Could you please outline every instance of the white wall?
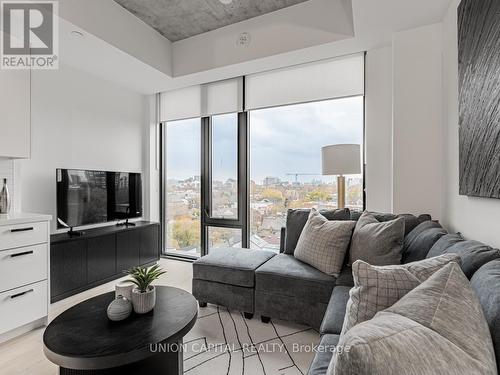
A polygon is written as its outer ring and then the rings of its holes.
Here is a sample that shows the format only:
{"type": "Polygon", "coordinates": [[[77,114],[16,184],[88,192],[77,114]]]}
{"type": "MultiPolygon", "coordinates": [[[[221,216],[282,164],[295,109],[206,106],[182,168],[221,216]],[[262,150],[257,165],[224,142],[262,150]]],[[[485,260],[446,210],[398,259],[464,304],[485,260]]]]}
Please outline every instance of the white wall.
{"type": "Polygon", "coordinates": [[[483,198],[469,197],[459,195],[459,170],[458,115],[459,111],[458,102],[458,60],[457,27],[457,12],[458,0],[453,0],[448,11],[443,23],[444,46],[443,61],[443,72],[444,124],[445,164],[444,185],[442,197],[444,205],[444,216],[443,221],[449,230],[458,231],[468,238],[482,241],[492,246],[500,247],[500,232],[497,227],[500,220],[500,200],[483,198]]]}
{"type": "Polygon", "coordinates": [[[393,205],[394,212],[428,213],[439,220],[442,215],[441,201],[443,164],[442,145],[442,27],[440,23],[396,33],[393,38],[393,205]]]}
{"type": "MultiPolygon", "coordinates": [[[[143,148],[147,114],[149,109],[146,97],[67,66],[61,66],[58,71],[34,71],[32,79],[32,148],[31,159],[16,161],[18,172],[16,176],[16,193],[23,197],[19,206],[23,211],[50,214],[56,218],[56,185],[55,172],[56,168],[73,168],[140,172],[144,172],[143,148]]],[[[56,226],[53,219],[52,231],[56,226]]]]}
{"type": "Polygon", "coordinates": [[[386,212],[392,212],[392,47],[389,46],[368,51],[366,55],[365,106],[365,141],[366,173],[365,177],[367,197],[366,201],[367,209],[371,211],[386,212]]]}

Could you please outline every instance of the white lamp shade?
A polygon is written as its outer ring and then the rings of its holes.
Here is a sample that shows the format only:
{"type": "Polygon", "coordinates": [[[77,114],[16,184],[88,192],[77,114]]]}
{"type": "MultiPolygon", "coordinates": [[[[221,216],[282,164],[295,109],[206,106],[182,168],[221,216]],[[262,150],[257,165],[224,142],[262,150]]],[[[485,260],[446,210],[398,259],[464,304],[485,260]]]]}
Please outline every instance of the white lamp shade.
{"type": "Polygon", "coordinates": [[[356,144],[340,144],[336,145],[331,145],[322,147],[322,175],[346,175],[361,174],[361,158],[360,145],[356,144]]]}

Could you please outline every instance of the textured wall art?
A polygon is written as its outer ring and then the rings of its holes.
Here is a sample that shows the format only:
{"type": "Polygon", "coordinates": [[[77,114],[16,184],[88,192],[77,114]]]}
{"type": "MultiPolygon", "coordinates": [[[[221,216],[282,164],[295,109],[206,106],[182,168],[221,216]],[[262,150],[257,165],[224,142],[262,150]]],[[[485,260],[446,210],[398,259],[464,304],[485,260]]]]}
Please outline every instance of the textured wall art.
{"type": "Polygon", "coordinates": [[[500,198],[500,0],[462,0],[458,10],[459,92],[459,173],[460,195],[500,198]]]}

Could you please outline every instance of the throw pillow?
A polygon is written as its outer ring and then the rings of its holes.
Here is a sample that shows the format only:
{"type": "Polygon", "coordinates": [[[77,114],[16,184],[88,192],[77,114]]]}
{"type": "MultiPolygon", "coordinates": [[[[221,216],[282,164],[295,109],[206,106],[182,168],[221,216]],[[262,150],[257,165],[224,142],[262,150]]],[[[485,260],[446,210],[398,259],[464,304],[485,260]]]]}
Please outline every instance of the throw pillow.
{"type": "Polygon", "coordinates": [[[427,257],[443,254],[456,254],[460,256],[462,269],[465,275],[470,279],[477,270],[483,265],[495,259],[500,259],[500,250],[491,247],[478,241],[472,240],[464,240],[460,234],[450,234],[442,237],[435,243],[428,253],[427,257]]]}
{"type": "Polygon", "coordinates": [[[434,274],[392,306],[376,315],[373,319],[356,326],[340,338],[338,346],[343,349],[336,352],[327,373],[337,375],[351,374],[362,375],[379,375],[394,374],[417,375],[454,375],[459,374],[480,375],[497,373],[494,351],[490,333],[481,306],[466,277],[456,263],[450,263],[434,274]]]}
{"type": "Polygon", "coordinates": [[[353,327],[358,324],[374,317],[376,313],[390,307],[405,295],[419,285],[434,273],[450,262],[460,262],[460,257],[454,254],[449,254],[403,265],[383,266],[374,266],[362,261],[356,261],[352,267],[355,286],[350,291],[350,298],[347,304],[342,333],[344,334],[353,327]]]}
{"type": "Polygon", "coordinates": [[[381,266],[401,263],[402,249],[405,228],[404,219],[401,217],[390,221],[380,222],[376,219],[374,215],[368,212],[364,212],[358,221],[355,227],[350,248],[350,264],[357,260],[362,260],[371,264],[381,266]]]}
{"type": "MultiPolygon", "coordinates": [[[[294,254],[297,243],[310,214],[310,209],[290,209],[287,211],[286,226],[286,233],[284,243],[284,254],[294,254]]],[[[329,220],[350,220],[350,210],[346,207],[345,209],[326,210],[322,210],[319,212],[329,220]]]]}
{"type": "Polygon", "coordinates": [[[329,275],[338,276],[341,270],[355,224],[353,221],[330,221],[322,215],[316,209],[311,209],[308,219],[298,241],[294,254],[295,258],[314,267],[323,272],[329,275]]]}

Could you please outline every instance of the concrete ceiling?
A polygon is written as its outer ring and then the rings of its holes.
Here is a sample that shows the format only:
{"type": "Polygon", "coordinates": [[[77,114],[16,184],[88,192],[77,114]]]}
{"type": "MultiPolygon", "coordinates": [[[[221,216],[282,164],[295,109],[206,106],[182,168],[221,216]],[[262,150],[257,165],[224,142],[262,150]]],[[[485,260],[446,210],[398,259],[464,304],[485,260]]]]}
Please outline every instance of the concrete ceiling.
{"type": "Polygon", "coordinates": [[[174,42],[217,29],[281,9],[307,1],[307,0],[234,0],[227,6],[218,0],[114,0],[119,4],[171,41],[174,42]]]}

